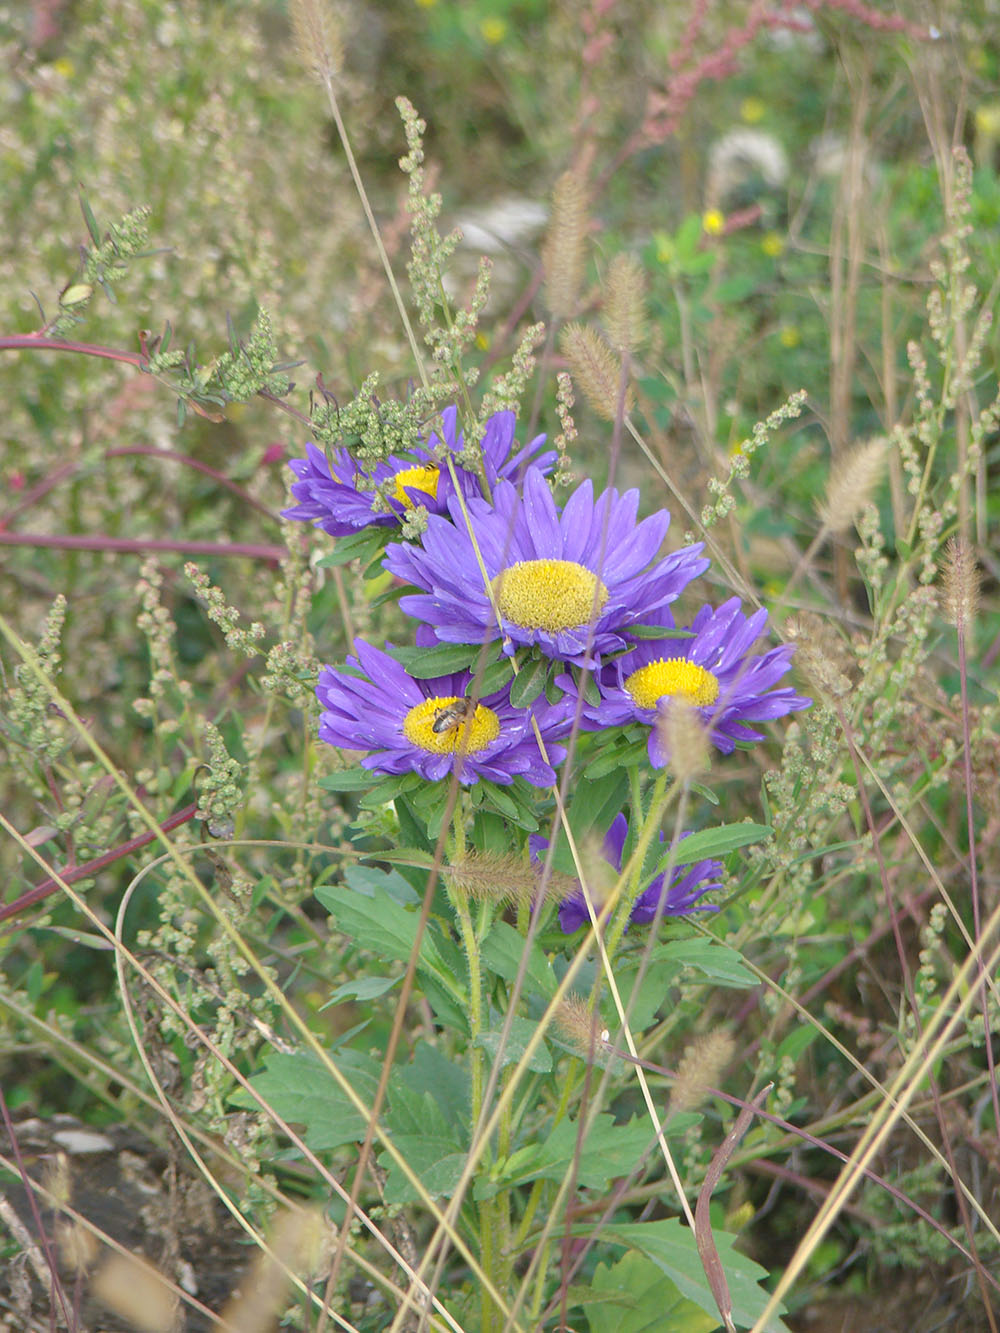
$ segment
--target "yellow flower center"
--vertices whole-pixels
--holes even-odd
[[[434,466],[415,465],[396,474],[394,480],[394,499],[409,508],[414,503],[403,487],[407,487],[427,493],[436,499],[439,477],[439,469]]]
[[[409,709],[403,721],[403,733],[412,744],[425,751],[436,754],[446,754],[460,751],[465,754],[472,754],[484,749],[500,735],[500,722],[496,713],[482,704],[477,704],[472,716],[466,717],[465,700],[456,696],[429,698]]]
[[[716,677],[704,668],[683,658],[667,658],[654,661],[638,669],[625,679],[625,687],[639,708],[654,709],[663,697],[680,697],[693,707],[707,706],[715,702],[719,695],[719,683]]]
[[[599,616],[608,598],[608,591],[592,571],[575,562],[555,559],[540,559],[516,563],[494,578],[492,586],[500,613],[510,622],[522,628],[556,632],[584,625]]]

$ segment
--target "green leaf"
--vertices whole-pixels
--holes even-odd
[[[769,826],[750,823],[723,825],[693,833],[676,845],[675,865],[689,865],[699,860],[721,857],[738,848],[764,840],[772,835],[774,830]],[[661,871],[668,863],[669,857],[660,858],[659,867]]]
[[[525,940],[515,928],[504,921],[497,920],[482,945],[482,959],[491,970],[508,982],[513,982],[518,973],[525,947]],[[536,941],[531,951],[525,976],[525,994],[538,994],[547,1000],[555,993],[558,983],[551,966]]]
[[[420,914],[402,905],[382,889],[377,889],[368,897],[346,886],[322,885],[315,890],[315,897],[336,917],[338,928],[362,947],[373,952],[383,961],[408,961],[414,944]],[[419,962],[446,984],[454,984],[446,969],[432,934],[433,926],[428,923],[421,940]]]
[[[602,1230],[602,1239],[642,1253],[673,1281],[682,1295],[716,1319],[713,1327],[721,1327],[717,1306],[704,1273],[693,1233],[676,1217],[644,1223],[607,1224]],[[715,1230],[714,1236],[732,1300],[734,1321],[739,1327],[749,1328],[755,1325],[768,1302],[768,1292],[758,1285],[768,1275],[766,1271],[734,1248],[735,1236]],[[766,1333],[788,1333],[787,1326],[775,1316],[765,1325]],[[575,1227],[576,1235],[587,1235],[585,1228]]]
[[[443,1117],[463,1143],[467,1142],[469,1116],[471,1101],[471,1078],[465,1067],[457,1063],[428,1042],[424,1041],[417,1044],[412,1062],[394,1070],[390,1103],[394,1106],[404,1092],[422,1097],[427,1094],[432,1097]],[[400,1132],[421,1128],[421,1120],[406,1126],[401,1119],[398,1125]]]
[[[406,906],[421,902],[419,896],[409,883],[396,870],[384,870],[376,866],[366,865],[351,865],[344,870],[344,879],[350,888],[371,899],[380,888],[396,901]]]
[[[673,628],[655,625],[643,625],[628,625],[624,632],[630,636],[639,639],[653,640],[664,639],[685,639],[694,637],[694,631],[682,628]]]
[[[626,1124],[616,1125],[610,1113],[600,1113],[586,1134],[578,1160],[577,1179],[582,1187],[603,1190],[611,1179],[630,1173],[653,1140],[653,1133],[648,1121],[633,1119]],[[560,1182],[577,1154],[578,1123],[574,1120],[564,1119],[547,1133],[541,1134],[532,1146],[538,1149],[526,1159],[514,1153],[511,1159],[512,1173],[502,1179],[504,1189],[540,1178]],[[474,1193],[476,1198],[490,1197],[493,1191],[487,1182],[481,1182]]]
[[[628,775],[617,768],[597,779],[584,779],[578,783],[567,812],[570,827],[577,845],[583,836],[595,834],[602,837],[628,798]],[[560,827],[553,863],[555,868],[565,874],[576,875],[575,867],[564,827]]]
[[[299,1051],[291,1053],[274,1053],[267,1058],[264,1070],[249,1080],[255,1091],[268,1102],[281,1117],[292,1124],[305,1126],[304,1139],[313,1151],[319,1152],[364,1139],[368,1121],[356,1109],[331,1075],[311,1052]],[[367,1056],[351,1050],[342,1050],[332,1057],[362,1101],[371,1105],[378,1085],[380,1070],[378,1063]],[[230,1099],[234,1104],[257,1109],[257,1103],[242,1090]]]
[[[511,686],[510,695],[511,704],[518,708],[527,708],[543,691],[550,664],[549,659],[528,659],[522,666]]]
[[[379,780],[378,775],[359,766],[330,774],[318,779],[317,785],[324,790],[346,792],[366,790],[372,786]]]
[[[480,650],[479,645],[443,643],[430,647],[394,647],[389,654],[402,665],[409,675],[417,679],[427,679],[457,672],[471,668]]]
[[[648,755],[647,740],[633,742],[617,743],[594,758],[584,769],[584,776],[592,781],[596,781],[612,773],[641,764],[648,766]]]
[[[377,977],[362,977],[347,982],[340,986],[321,1007],[321,1012],[330,1006],[345,999],[352,998],[363,1000],[376,999],[394,987],[402,978],[398,976],[393,978]]]
[[[354,559],[360,559],[366,564],[379,553],[385,542],[388,530],[383,526],[367,527],[355,533],[336,538],[333,552],[321,558],[316,564],[320,567],[339,567]]]
[[[483,671],[480,683],[480,692],[483,697],[501,691],[513,678],[511,659],[502,656],[499,660],[489,663]]]
[[[673,1333],[710,1333],[719,1326],[719,1321],[682,1295],[675,1283],[652,1261],[636,1251],[630,1251],[614,1265],[600,1264],[596,1267],[589,1296],[581,1293],[586,1305],[590,1333],[661,1333],[668,1328]]]
[[[745,988],[758,985],[760,981],[744,964],[740,955],[734,950],[700,936],[693,936],[683,939],[673,940],[658,946],[653,955],[653,960],[671,961],[694,968],[715,984],[736,988]]]
[[[501,1068],[519,1062],[537,1030],[537,1024],[519,1016],[514,1016],[502,1050],[500,1045],[503,1032],[503,1022],[498,1016],[496,1025],[480,1033],[475,1043],[490,1054],[494,1061],[500,1055]],[[539,1073],[549,1073],[552,1069],[552,1059],[544,1040],[534,1050],[527,1064],[528,1071]]]

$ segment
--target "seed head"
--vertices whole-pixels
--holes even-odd
[[[585,266],[588,221],[586,196],[582,179],[572,171],[566,171],[557,181],[553,191],[552,214],[541,255],[544,275],[544,296],[550,313],[557,319],[567,319],[577,310]]]
[[[620,359],[596,331],[578,322],[565,325],[560,338],[560,345],[575,380],[592,409],[605,420],[612,421],[617,417],[621,389],[622,367]],[[634,405],[634,392],[630,385],[625,394],[625,411],[630,412]]]
[[[965,540],[953,538],[946,544],[943,577],[944,607],[945,613],[963,637],[968,640],[972,632],[978,607],[980,588],[980,576],[974,552]]]
[[[611,347],[620,354],[633,354],[642,344],[646,336],[645,277],[640,263],[633,255],[619,254],[611,261],[605,284],[602,316],[604,328]]]
[[[695,1039],[685,1050],[677,1067],[675,1081],[671,1093],[670,1108],[673,1113],[693,1109],[704,1098],[707,1088],[717,1086],[719,1075],[732,1058],[735,1050],[735,1041],[730,1034],[719,1028]]]
[[[833,466],[828,480],[825,499],[820,508],[820,517],[825,528],[834,535],[844,535],[860,512],[869,502],[882,475],[887,446],[885,437],[875,437],[856,446],[841,460]]]

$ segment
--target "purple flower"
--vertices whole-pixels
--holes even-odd
[[[352,454],[343,447],[334,451],[332,465],[322,450],[312,443],[306,444],[306,458],[289,460],[296,479],[290,489],[297,504],[282,511],[284,517],[312,522],[333,536],[343,536],[372,525],[397,526],[408,508],[422,507],[437,514],[446,513],[448,500],[455,494],[455,486],[442,459],[444,450],[456,455],[465,450],[464,434],[456,433],[457,407],[450,406],[441,413],[443,438],[432,432],[424,447],[415,448],[413,458],[393,457],[366,471]],[[528,467],[547,473],[555,463],[555,451],[539,452],[546,438],[541,434],[517,451],[514,438],[515,414],[506,410],[489,417],[481,444],[482,468],[491,489],[502,478],[519,483]],[[467,497],[482,497],[483,489],[477,471],[454,463],[460,491]],[[377,496],[382,496],[389,511],[373,509]]]
[[[588,480],[571,495],[560,513],[543,475],[532,467],[525,475],[522,493],[503,479],[493,488],[493,507],[472,499],[468,504],[474,540],[455,501],[448,504],[452,521],[430,515],[420,546],[394,543],[387,548],[384,566],[394,574],[425,591],[401,598],[401,609],[430,625],[441,642],[478,643],[502,637],[504,651],[511,655],[520,646],[536,646],[545,656],[591,666],[603,655],[627,647],[629,626],[648,622],[708,566],[700,543],[665,556],[659,554],[670,520],[666,510],[637,522],[639,492],[607,490],[595,500]],[[489,584],[487,589],[479,563],[480,554]]]
[[[694,911],[718,911],[714,904],[702,904],[699,900],[708,892],[721,888],[722,863],[716,860],[702,860],[690,865],[684,865],[683,840],[690,834],[682,833],[677,850],[679,864],[673,869],[669,886],[665,888],[665,872],[657,875],[634,901],[629,920],[637,924],[648,924],[659,916],[679,916]],[[564,933],[571,934],[591,922],[583,892],[579,891],[565,898],[559,906],[559,923]],[[616,817],[604,839],[603,852],[605,860],[620,874],[623,862],[623,852],[629,828],[625,815],[620,813]],[[530,841],[532,855],[536,860],[541,859],[541,851],[549,845],[546,839],[532,834]],[[660,843],[665,844],[665,836],[661,830]],[[595,913],[601,909],[595,904]]]
[[[552,707],[542,699],[531,709],[516,709],[509,701],[509,688],[480,699],[474,710],[465,701],[471,678],[469,671],[423,680],[410,677],[394,657],[359,640],[355,640],[356,657],[348,657],[346,669],[322,668],[316,692],[323,709],[318,732],[321,739],[337,747],[371,752],[360,763],[376,773],[398,774],[414,771],[429,781],[437,781],[458,770],[459,780],[468,786],[482,778],[507,786],[518,774],[534,786],[551,786],[557,781],[552,765],[560,763],[567,752],[555,741],[568,727],[568,706],[565,700]],[[544,760],[531,723],[536,719],[545,748]]]
[[[596,676],[601,698],[597,704],[583,703],[583,716],[590,727],[602,729],[638,721],[649,726],[648,754],[653,767],[662,767],[669,761],[659,720],[673,698],[682,698],[698,712],[713,744],[724,753],[731,753],[738,741],[760,741],[764,734],[746,724],[776,718],[810,706],[812,701],[788,686],[778,687],[778,681],[789,669],[793,646],[782,645],[755,656],[751,653],[765,629],[768,615],[762,608],[749,617],[743,615],[736,597],[716,609],[704,605],[690,624],[691,637],[641,641]],[[670,613],[655,622],[673,628]],[[560,683],[570,689],[572,680],[561,676]]]

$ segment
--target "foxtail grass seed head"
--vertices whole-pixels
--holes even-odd
[[[166,1277],[148,1261],[136,1255],[113,1253],[99,1269],[92,1282],[91,1294],[114,1314],[141,1333],[170,1333],[175,1328],[178,1302]]]
[[[307,1275],[314,1271],[324,1238],[325,1228],[318,1210],[285,1212],[277,1218],[268,1239],[270,1252],[259,1251],[248,1273],[222,1312],[222,1328],[236,1333],[268,1333],[276,1327],[286,1302],[286,1293],[291,1274]]]
[[[691,1110],[698,1106],[706,1094],[707,1089],[718,1085],[720,1075],[731,1060],[735,1051],[735,1041],[730,1034],[719,1028],[695,1039],[685,1050],[677,1067],[675,1080],[671,1093],[670,1108],[673,1113]]]
[[[834,464],[828,480],[825,499],[820,506],[820,517],[825,528],[834,535],[843,535],[872,498],[883,473],[888,443],[884,437],[876,437],[855,446],[842,460]]]
[[[567,171],[557,180],[553,193],[551,219],[541,253],[544,276],[544,298],[550,312],[556,319],[566,319],[577,311],[585,266],[588,221],[586,196],[582,180],[572,171]]]
[[[602,318],[605,332],[610,346],[620,354],[634,354],[646,338],[645,277],[639,261],[631,254],[618,254],[611,261],[604,286]]]
[[[661,710],[656,721],[663,747],[669,755],[669,765],[676,779],[681,782],[695,779],[700,774],[706,771],[710,762],[710,745],[708,733],[702,722],[696,709],[679,697],[674,697]]]
[[[785,627],[788,638],[796,644],[796,664],[819,692],[834,698],[842,698],[850,692],[852,686],[849,674],[852,662],[849,652],[834,630],[818,616],[810,612],[803,612],[787,620]]]
[[[609,1039],[609,1031],[601,1026],[601,1019],[598,1011],[590,1009],[586,1001],[580,996],[568,995],[560,1003],[553,1013],[554,1024],[564,1039],[586,1059],[591,1058],[595,1050]]]
[[[974,625],[978,607],[980,588],[980,576],[974,552],[964,539],[951,538],[946,545],[943,575],[943,596],[945,613],[961,635],[968,638]]]
[[[560,337],[560,345],[575,381],[592,409],[605,420],[612,421],[617,417],[621,385],[622,367],[620,359],[596,331],[578,322],[565,325]],[[625,394],[625,411],[630,412],[634,405],[634,391],[630,385]]]
[[[94,1235],[77,1220],[57,1222],[55,1233],[60,1256],[65,1266],[74,1274],[81,1274],[87,1271],[96,1260],[98,1252],[98,1243]]]
[[[291,0],[290,9],[297,51],[305,68],[321,81],[336,78],[343,66],[343,51],[339,25],[326,0]]]
[[[501,904],[531,901],[536,892],[537,882],[535,871],[520,858],[515,855],[469,852],[444,870],[445,877],[471,899]]]

